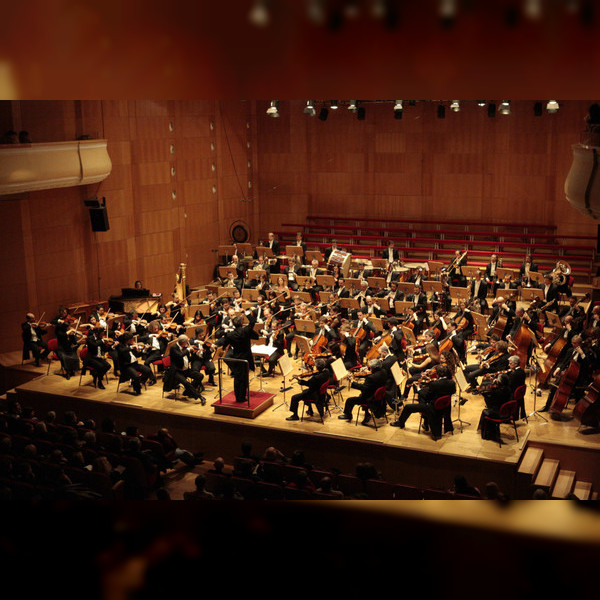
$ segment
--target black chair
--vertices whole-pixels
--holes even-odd
[[[386,387],[382,386],[376,390],[373,396],[372,405],[375,407],[380,406],[383,412],[386,422],[388,422],[385,404],[385,399]],[[373,421],[374,426],[376,431],[378,429],[375,415],[367,400],[367,402],[359,404],[357,414],[356,425],[358,425],[360,410],[363,409],[365,416],[365,418],[370,415]]]

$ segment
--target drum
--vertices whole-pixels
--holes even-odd
[[[351,254],[340,250],[334,250],[331,254],[328,261],[327,268],[329,274],[333,273],[334,267],[338,266],[340,271],[345,279],[348,277],[351,261]]]

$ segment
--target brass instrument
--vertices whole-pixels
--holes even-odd
[[[554,283],[559,286],[566,284],[569,276],[571,272],[570,264],[563,260],[559,260],[556,266],[550,274],[553,282]]]
[[[468,251],[467,249],[459,258],[455,257],[450,263],[447,267],[442,267],[440,273],[447,273],[451,272],[454,267],[463,260],[463,258],[467,255]]]

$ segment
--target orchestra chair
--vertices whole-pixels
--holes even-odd
[[[165,370],[171,366],[171,360],[170,355],[165,355],[160,361],[156,361],[156,362],[160,362],[163,366]],[[175,395],[175,399],[177,399],[178,395],[179,388],[179,384],[177,384],[173,389]],[[166,397],[165,396],[164,383],[163,385],[162,398]]]
[[[319,399],[323,407],[323,411],[327,410],[327,411],[331,417],[328,404],[329,398],[328,389],[330,381],[329,380],[323,383],[319,391]],[[302,410],[301,421],[303,420],[304,412],[305,408],[307,404],[314,404],[317,409],[315,400],[309,399],[303,399],[303,406]],[[321,423],[324,423],[323,417],[319,411]]]
[[[447,396],[442,396],[436,399],[434,403],[434,409],[437,415],[440,419],[442,423],[442,432],[445,433],[449,430],[453,434],[453,429],[449,429],[447,430],[445,425],[446,421],[446,415],[450,420],[451,403],[452,395],[445,395]],[[421,414],[418,431],[420,433],[423,420],[423,415]],[[431,430],[431,423],[430,428]]]
[[[91,375],[95,373],[95,369],[91,366],[85,365],[85,361],[88,352],[88,348],[84,346],[78,350],[79,358],[82,364],[82,367],[80,373],[79,386],[81,386],[82,378],[86,370],[90,371]],[[108,374],[106,373],[104,377],[108,385]]]
[[[120,385],[126,382],[130,382],[128,383],[131,384],[131,380],[127,378],[127,376],[120,372],[117,386],[117,390],[116,392],[118,395]],[[145,381],[143,385],[145,391],[147,389]]]
[[[372,404],[376,406],[380,404],[382,405],[384,411],[384,415],[387,424],[388,420],[385,405],[385,399],[386,387],[382,386],[376,390],[373,396]],[[363,409],[365,418],[369,415],[371,416],[376,432],[378,428],[376,418],[367,401],[358,405],[357,417],[355,425],[358,425],[358,421],[361,409]]]
[[[49,353],[47,357],[49,362],[48,363],[48,367],[46,375],[49,375],[52,361],[59,360],[57,353],[58,347],[58,342],[57,338],[53,338],[48,340],[47,345],[48,345]],[[61,364],[61,372],[63,371],[62,362]]]
[[[518,406],[517,401],[513,399],[505,403],[500,407],[499,416],[497,417],[492,417],[486,416],[484,417],[487,421],[498,424],[498,441],[500,448],[502,444],[499,426],[504,423],[513,425],[518,443],[519,439],[516,424],[516,420],[518,416]]]
[[[528,420],[525,408],[524,398],[526,393],[527,385],[522,385],[515,389],[513,394],[513,398],[517,403],[518,410],[517,411],[517,415],[522,414],[527,422],[528,424]]]

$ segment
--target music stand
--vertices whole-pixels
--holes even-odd
[[[277,350],[274,346],[261,345],[257,344],[251,347],[252,356],[260,358],[259,383],[260,386],[259,391],[264,393],[262,375],[264,361],[265,357],[269,357]]]
[[[224,256],[228,258],[232,256],[237,253],[236,252],[237,250],[235,245],[220,245],[218,248],[218,252],[219,256]]]
[[[298,353],[304,356],[310,354],[311,348],[310,341],[307,337],[299,335],[295,335],[294,339]],[[299,319],[294,322],[298,323]],[[297,324],[296,328],[297,330]]]
[[[359,278],[345,278],[345,282],[346,286],[347,287],[352,290],[361,288],[361,281],[363,281]]]
[[[499,281],[504,280],[504,279],[506,275],[510,275],[513,280],[517,279],[519,274],[519,270],[515,269],[502,267],[498,267],[497,270],[497,274]]]
[[[235,267],[229,266],[220,266],[219,269],[219,275],[221,279],[227,279],[230,272],[233,273],[234,277],[237,276],[237,270]]]
[[[416,338],[413,332],[413,330],[407,327],[401,325],[401,328],[405,336],[411,344],[415,345],[417,343]]]
[[[428,261],[427,263],[427,267],[430,275],[433,276],[440,276],[444,263],[439,261]]]
[[[286,256],[289,257],[297,257],[295,256],[303,257],[304,255],[304,251],[302,247],[300,246],[292,245],[288,245],[284,248],[286,248]]]
[[[337,383],[336,389],[335,389],[333,394],[334,402],[334,409],[342,410],[335,400],[335,394],[338,393],[341,401],[345,400],[341,394],[341,388],[342,380],[348,377],[349,373],[340,357],[330,364],[331,368]]]
[[[286,400],[286,392],[293,388],[286,386],[286,379],[290,374],[293,370],[293,365],[291,360],[289,356],[284,353],[278,360],[278,364],[280,368],[283,378],[283,382],[282,386],[280,390],[283,394],[283,402],[274,408],[273,407],[273,412],[285,404],[289,409],[289,405]]]
[[[252,256],[253,254],[253,249],[251,244],[249,243],[236,243],[236,247],[239,254],[240,252],[245,256]]]
[[[468,301],[470,295],[468,287],[449,286],[450,293],[452,300],[456,300],[456,304],[459,304],[461,300]]]
[[[376,331],[381,332],[383,331],[383,320],[380,318],[373,315],[368,315],[368,319],[374,326],[376,330]]]
[[[306,283],[310,277],[311,276],[305,276],[297,275],[296,278],[296,283],[297,283],[299,287],[303,287],[307,284]]]
[[[316,283],[320,286],[325,287],[329,287],[333,288],[335,284],[335,281],[333,276],[329,275],[317,275],[316,278]]]
[[[257,302],[260,295],[260,293],[258,290],[250,288],[244,288],[242,291],[242,297],[243,299],[248,301],[249,302]]]
[[[395,398],[393,403],[395,407],[396,423],[399,419],[399,411],[400,399],[404,394],[404,392],[408,378],[408,374],[402,369],[401,369],[399,364],[396,360],[393,364],[390,369],[395,382]],[[397,393],[400,389],[400,395]]]
[[[542,366],[539,361],[536,351],[538,347],[537,343],[533,348],[532,354],[530,358],[530,362],[531,370],[535,374],[534,379],[534,385],[529,384],[530,389],[532,389],[534,397],[534,408],[533,412],[528,415],[528,419],[533,416],[537,416],[541,418],[546,422],[549,421],[536,409],[538,392],[538,381],[539,383],[538,373],[543,370]],[[530,380],[531,378],[531,372],[530,373]]]
[[[539,288],[525,288],[525,287],[521,289],[521,299],[524,301],[530,301],[537,300],[544,301],[544,291]]]
[[[427,293],[432,292],[442,293],[442,284],[440,281],[424,280],[421,284],[423,291]]]
[[[411,282],[397,282],[397,289],[401,291],[406,295],[408,294],[412,294],[414,292],[415,284]]]
[[[487,318],[482,314],[471,311],[474,321],[476,328],[476,339],[479,341],[487,341],[487,335],[489,331],[489,327],[487,324]]]
[[[319,263],[320,264],[324,262],[324,258],[322,253],[319,251],[311,250],[307,250],[305,253],[305,257],[307,262],[311,262],[316,259]]]
[[[369,287],[376,290],[384,289],[386,284],[386,280],[384,278],[380,277],[368,277],[367,279]]]
[[[341,298],[340,297],[339,302],[340,307],[345,309],[352,310],[357,310],[361,307],[357,299],[353,298]]]
[[[414,310],[414,303],[411,301],[395,301],[394,306],[396,314],[407,314],[409,309],[413,308]]]
[[[257,246],[255,249],[258,257],[270,258],[274,258],[275,256],[273,253],[272,249],[268,246]]]
[[[470,278],[474,278],[477,272],[481,272],[481,274],[484,270],[477,266],[462,266],[461,269],[463,275]]]
[[[454,374],[454,379],[457,385],[458,393],[457,399],[458,403],[457,419],[452,422],[459,422],[460,426],[460,430],[462,434],[463,428],[463,423],[466,425],[471,425],[471,423],[462,420],[460,416],[461,406],[464,402],[462,400],[462,394],[469,386],[463,371],[461,367],[457,367]]]

